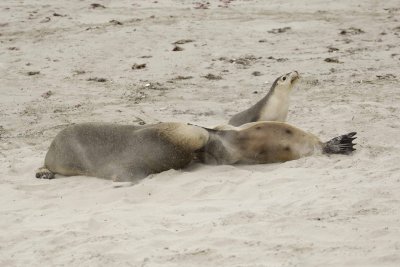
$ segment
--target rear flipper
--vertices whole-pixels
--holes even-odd
[[[324,143],[323,146],[323,152],[329,154],[349,154],[353,151],[355,150],[353,140],[357,138],[358,137],[354,137],[356,134],[356,132],[351,132],[351,133],[337,137],[334,138],[329,141]]]
[[[53,179],[55,175],[53,175],[55,174],[46,168],[44,167],[40,168],[36,171],[36,178],[43,179]]]

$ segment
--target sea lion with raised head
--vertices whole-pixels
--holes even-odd
[[[254,105],[247,109],[241,112],[234,115],[229,121],[228,125],[239,126],[248,123],[252,122],[261,121],[276,121],[285,122],[288,112],[289,100],[291,91],[293,87],[296,83],[299,78],[299,75],[297,71],[293,71],[277,78],[272,85],[267,95],[259,101]]]

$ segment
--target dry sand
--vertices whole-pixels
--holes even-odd
[[[0,266],[400,266],[400,87],[400,1],[321,1],[255,1],[247,0],[199,2],[193,1],[99,1],[104,7],[91,8],[91,1],[43,0],[20,1],[2,0],[0,7]],[[71,177],[49,180],[34,179],[34,170],[40,166],[52,138],[68,124],[91,121],[126,123],[182,121],[208,126],[225,123],[231,115],[247,107],[265,94],[276,76],[297,69],[303,76],[292,96],[288,122],[317,135],[325,140],[350,131],[358,131],[358,150],[351,156],[315,156],[280,164],[248,166],[209,166],[195,164],[184,170],[172,170],[149,177],[135,185],[121,184],[90,177]],[[172,51],[177,40],[193,40],[179,45],[182,51]],[[145,68],[132,69],[133,64],[146,64]]]

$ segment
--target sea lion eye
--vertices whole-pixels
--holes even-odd
[[[284,82],[286,80],[286,76],[285,75],[282,79]]]

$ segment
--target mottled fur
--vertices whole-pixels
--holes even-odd
[[[204,162],[210,164],[235,164],[239,163],[252,164],[256,164],[280,162],[291,160],[310,155],[318,151],[322,151],[322,147],[323,143],[315,136],[288,124],[279,122],[256,122],[243,125],[240,127],[234,127],[223,130],[214,129],[210,131],[209,142],[198,153],[198,158]]]

